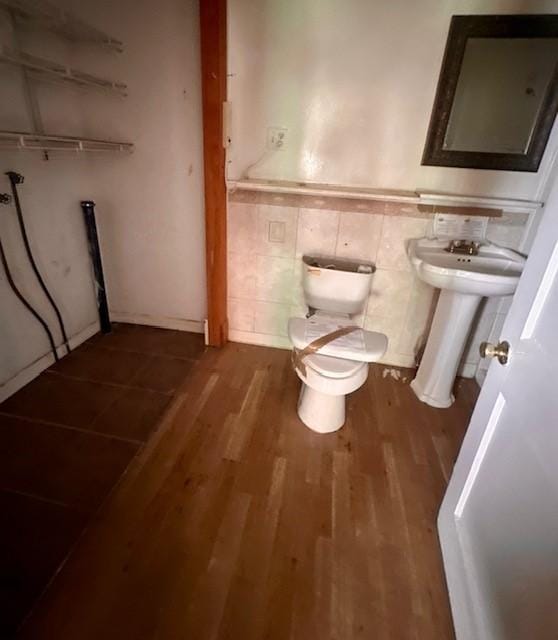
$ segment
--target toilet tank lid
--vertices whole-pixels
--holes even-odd
[[[309,267],[352,273],[365,274],[371,274],[375,272],[375,266],[372,262],[364,261],[357,261],[348,259],[344,259],[315,255],[303,255],[303,262]]]
[[[319,354],[363,362],[375,362],[383,356],[387,348],[388,342],[387,337],[383,334],[358,328],[356,331],[341,337],[320,348]],[[295,348],[302,349],[314,340],[339,328],[352,324],[346,319],[333,316],[320,316],[316,315],[309,318],[290,318],[288,325],[289,337]]]

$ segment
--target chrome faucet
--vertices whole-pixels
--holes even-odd
[[[448,246],[445,250],[450,253],[455,253],[475,256],[478,255],[479,250],[481,243],[479,242],[463,240],[451,240]]]

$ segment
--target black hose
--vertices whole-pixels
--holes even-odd
[[[43,319],[24,297],[19,290],[12,277],[6,257],[0,238],[0,258],[4,268],[8,282],[15,295],[30,312],[42,326],[48,337],[53,355],[54,355],[55,361],[59,360],[54,340],[51,332],[47,324]]]
[[[23,216],[16,185],[23,182],[23,176],[12,171],[6,172],[6,174],[10,180],[11,188],[18,219],[22,237],[28,258],[37,279],[44,293],[51,305],[56,315],[67,351],[69,353],[71,352],[68,339],[63,320],[59,310],[49,291],[48,290],[35,262],[29,242],[25,226]]]

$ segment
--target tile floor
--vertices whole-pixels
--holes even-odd
[[[86,525],[94,519],[97,511],[155,428],[179,385],[183,383],[195,362],[204,351],[202,335],[121,324],[115,326],[112,334],[95,336],[6,401],[0,405],[0,512],[3,518],[0,533],[0,637],[10,637],[67,556]]]

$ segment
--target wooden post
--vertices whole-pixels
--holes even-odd
[[[227,5],[226,0],[200,0],[201,60],[202,76],[203,132],[204,157],[206,256],[208,324],[208,339],[211,346],[223,346],[228,338],[227,305],[227,246],[225,160],[225,152],[223,144],[223,104],[226,100],[226,84],[227,64],[226,17]]]

